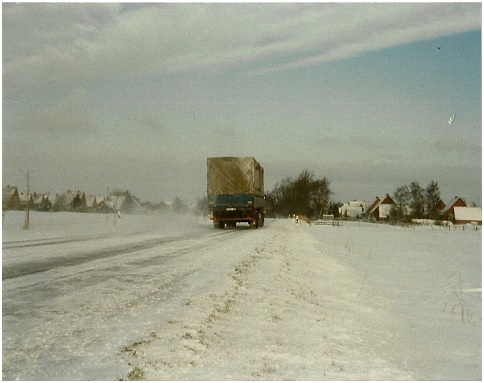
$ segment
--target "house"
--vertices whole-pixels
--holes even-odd
[[[434,210],[437,214],[444,209],[446,205],[445,204],[441,198],[437,203],[434,208]]]
[[[2,191],[2,210],[18,210],[20,207],[20,199],[17,187],[8,185],[7,186],[3,186]]]
[[[354,218],[358,218],[363,216],[364,212],[368,209],[369,202],[367,201],[362,201],[352,200],[354,201],[349,201],[344,203],[343,205],[338,208],[339,215],[342,216]]]
[[[480,225],[482,225],[482,213],[481,208],[477,207],[468,207],[454,206],[454,224],[465,224],[475,222]]]
[[[467,205],[463,199],[457,196],[456,196],[447,204],[445,208],[440,211],[439,215],[441,220],[447,220],[454,221],[455,213],[454,211],[455,207],[467,207]]]
[[[87,209],[85,193],[80,191],[74,192],[70,190],[64,193],[61,197],[57,199],[56,203],[60,203],[60,210],[73,211],[83,212],[87,211]]]
[[[20,209],[22,210],[26,210],[28,204],[29,207],[32,208],[33,204],[32,194],[21,192],[19,195],[20,205]]]
[[[45,198],[51,206],[52,207],[54,206],[56,202],[59,197],[59,195],[57,194],[51,194],[49,193],[44,196]]]
[[[385,219],[388,217],[392,206],[396,205],[394,201],[388,193],[383,200],[380,200],[379,197],[376,197],[375,201],[369,206],[365,214],[368,218],[372,218],[376,220]]]
[[[42,194],[34,192],[32,195],[32,208],[36,210],[40,208],[45,202],[45,198],[44,194]]]
[[[92,211],[95,212],[97,209],[97,201],[96,196],[92,195],[88,195],[84,198],[86,198],[86,207],[88,211]]]
[[[97,195],[96,198],[97,211],[100,212],[106,212],[108,209],[108,202],[109,202],[105,197],[101,195]]]
[[[117,212],[118,211],[119,211],[123,210],[123,206],[125,203],[127,199],[126,195],[112,195],[105,201],[107,206],[110,210]]]
[[[40,211],[49,211],[52,209],[53,205],[52,197],[50,194],[42,193],[38,193],[34,192],[32,196],[32,205],[33,209]]]

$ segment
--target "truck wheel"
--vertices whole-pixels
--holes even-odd
[[[258,213],[257,216],[255,218],[251,223],[251,228],[253,229],[257,229],[259,226],[259,221],[260,219]]]
[[[225,227],[225,223],[223,222],[219,222],[218,225],[219,230],[220,229],[224,229]]]

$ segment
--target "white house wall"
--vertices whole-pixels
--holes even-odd
[[[393,205],[391,204],[380,204],[379,207],[379,218],[382,219],[389,217],[390,211]]]

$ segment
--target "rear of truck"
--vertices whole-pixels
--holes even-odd
[[[264,226],[265,212],[264,179],[264,168],[252,157],[212,157],[207,159],[207,187],[208,203],[214,226],[218,228],[231,227],[235,227],[238,222],[244,222],[249,224],[253,229]]]

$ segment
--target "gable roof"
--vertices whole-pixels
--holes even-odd
[[[2,209],[14,209],[19,207],[20,203],[20,198],[17,187],[15,186],[14,186],[7,185],[2,187]]]
[[[16,194],[18,195],[18,190],[16,186],[12,186],[8,185],[2,187],[2,196],[5,197],[10,196],[8,197],[13,196]]]
[[[445,207],[446,205],[445,203],[441,198],[434,207],[434,210],[438,212],[442,211]]]
[[[40,204],[41,204],[44,199],[44,194],[40,193],[39,194],[35,193],[32,196],[32,200],[35,205]]]
[[[369,206],[366,212],[368,214],[374,211],[375,209],[378,205],[380,201],[379,197],[376,197],[375,201]]]
[[[85,196],[86,200],[86,206],[91,208],[94,207],[94,204],[97,203],[96,196],[92,195],[87,195]]]
[[[370,206],[367,210],[367,213],[372,213],[376,211],[376,209],[380,207],[380,205],[395,205],[395,203],[394,201],[389,194],[386,194],[385,198],[382,200],[379,199],[379,197],[376,197],[376,200]],[[384,209],[387,210],[389,209]]]
[[[393,204],[391,205],[395,204],[394,200],[392,198],[389,194],[386,194],[385,198],[379,203],[382,204]]]
[[[19,195],[19,197],[20,201],[26,203],[28,198],[29,202],[32,202],[32,194],[29,193],[29,194],[22,192]]]
[[[440,211],[440,213],[442,216],[446,216],[448,214],[457,206],[463,207],[467,207],[467,205],[464,200],[457,196],[456,195],[445,207],[445,208]]]

